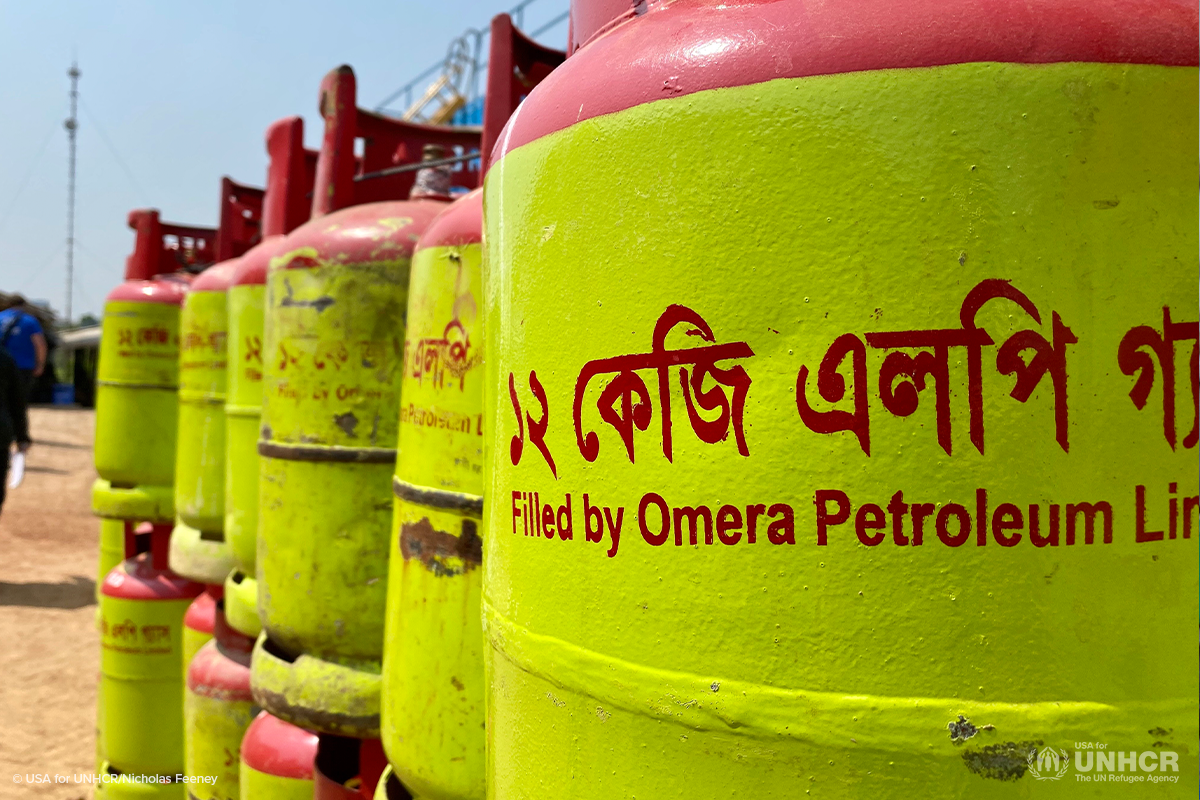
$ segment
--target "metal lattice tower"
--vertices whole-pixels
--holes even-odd
[[[63,124],[68,133],[69,145],[68,200],[66,268],[66,289],[65,310],[66,324],[70,324],[72,320],[73,267],[75,213],[76,153],[78,82],[81,73],[74,60],[68,74],[71,80],[70,101],[70,116]]]

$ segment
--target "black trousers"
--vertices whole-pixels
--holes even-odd
[[[32,369],[18,369],[19,379],[20,382],[19,387],[26,405],[29,404],[35,379]]]
[[[0,511],[2,511],[3,504],[6,497],[9,465],[12,449],[12,442],[9,440],[0,440],[0,445],[2,445],[2,457],[0,457]]]

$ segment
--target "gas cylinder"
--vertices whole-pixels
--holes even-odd
[[[1164,0],[1101,4],[1079,0],[911,0],[622,3],[574,2],[572,56],[531,93],[500,139],[485,186],[487,397],[485,628],[490,643],[488,793],[496,797],[869,798],[1063,796],[1102,766],[1087,747],[1146,754],[1156,776],[1177,777],[1189,797],[1197,792],[1196,262],[1197,6]]]
[[[173,271],[186,267],[194,267],[211,259],[214,230],[161,223],[157,210],[131,211],[127,222],[136,232],[134,251],[126,260],[126,282],[112,291],[106,300],[97,386],[95,464],[100,477],[93,483],[92,510],[101,517],[97,588],[97,627],[104,629],[102,593],[106,577],[123,559],[149,549],[149,532],[142,535],[144,542],[139,547],[134,529],[136,521],[164,523],[173,519],[173,480],[179,340],[179,308],[188,287],[188,278]],[[102,678],[97,694],[97,762],[100,769],[106,762],[106,717],[104,682]]]
[[[227,612],[234,628],[256,637],[259,631],[254,586],[254,558],[256,539],[258,453],[256,449],[261,403],[262,363],[262,304],[267,253],[273,250],[278,238],[261,243],[243,258],[228,290],[230,353],[227,373],[225,495],[225,533],[234,565],[226,581]]]
[[[224,538],[225,452],[225,406],[228,336],[227,292],[240,257],[259,239],[264,190],[238,184],[227,177],[222,179],[219,205],[220,217],[216,240],[218,262],[196,278],[184,302],[181,318],[179,413],[175,477],[175,501],[178,521],[171,543],[171,568],[178,574],[207,584],[222,583],[232,567],[232,557]]]
[[[482,465],[483,342],[479,317],[482,204],[478,189],[452,204],[431,223],[414,249],[409,291],[397,459],[392,491],[396,494],[389,566],[382,714],[384,746],[402,781],[424,798],[484,797],[483,639],[480,624],[479,569],[481,561]]]
[[[187,690],[184,709],[185,723],[185,771],[189,796],[203,800],[236,800],[239,796],[239,772],[241,743],[248,728],[258,712],[250,691],[250,660],[254,640],[231,629],[225,620],[222,605],[218,602],[214,622],[214,636],[191,661],[187,673]],[[204,782],[204,777],[215,778],[215,782]]]
[[[149,550],[153,525],[147,522],[136,524],[130,520],[112,520],[101,518],[101,536],[99,558],[99,573],[96,585],[96,604],[95,619],[97,631],[101,631],[103,619],[101,604],[102,590],[106,576],[129,555],[133,556]],[[98,776],[105,774],[105,715],[103,671],[97,676],[96,730],[96,768]],[[187,653],[188,637],[185,630],[183,648]],[[97,784],[97,790],[103,790],[103,784]]]
[[[330,73],[322,83],[321,109],[327,120],[317,171],[313,219],[287,236],[281,254],[272,258],[267,278],[257,561],[259,616],[264,629],[253,659],[252,684],[256,699],[274,715],[321,732],[377,739],[390,510],[409,261],[415,240],[444,206],[450,177],[438,171],[431,182],[411,171],[381,174],[394,157],[415,156],[427,145],[465,146],[478,143],[478,134],[393,121],[354,108],[354,73],[345,66]],[[365,138],[362,160],[354,158],[354,138]],[[365,201],[407,196],[413,186],[412,200],[385,202]],[[473,186],[478,173],[463,171]]]
[[[237,259],[212,266],[194,281],[184,302],[181,323],[179,413],[176,466],[175,503],[178,520],[171,542],[171,567],[177,573],[208,584],[223,581],[232,566],[232,559],[224,539],[224,407],[227,347],[226,291],[237,265]]]
[[[390,552],[381,721],[383,744],[400,782],[423,798],[482,798],[485,793],[484,775],[485,747],[483,650],[480,609],[483,428],[483,346],[481,316],[482,197],[477,189],[456,201],[433,221],[415,247],[410,278],[396,469],[392,484],[396,499]],[[540,46],[517,31],[506,13],[493,18],[482,139],[485,153],[524,94],[563,61],[564,53]]]
[[[266,271],[271,257],[277,254],[282,237],[309,218],[317,153],[303,148],[303,118],[288,117],[269,126],[266,136],[266,146],[269,157],[267,184],[263,200],[262,241],[241,257],[228,290],[228,344],[225,458],[225,535],[235,565],[225,580],[225,605],[227,621],[236,630],[254,638],[262,631],[257,614],[255,567],[259,458],[257,450],[261,409],[263,310]]]
[[[153,525],[149,551],[126,559],[108,574],[101,589],[101,683],[105,756],[115,769],[128,774],[173,776],[183,771],[183,724],[181,699],[183,691],[183,618],[189,604],[202,590],[201,585],[176,576],[168,569],[168,543],[171,533],[170,524]]]
[[[250,724],[241,744],[239,777],[240,797],[250,800],[312,800],[314,795],[313,766],[316,755],[318,739],[317,735],[279,719],[262,710]]]
[[[135,232],[135,248],[126,261],[125,282],[112,291],[106,300],[97,379],[94,460],[99,477],[92,486],[92,510],[101,518],[97,589],[97,626],[104,629],[102,593],[106,577],[118,563],[149,548],[149,532],[140,547],[133,528],[138,520],[164,524],[174,517],[173,485],[177,403],[180,307],[191,276],[176,271],[211,262],[215,230],[162,223],[157,210],[135,210],[128,215],[128,224]],[[97,768],[106,765],[106,708],[103,678],[97,692]]]
[[[171,518],[171,489],[174,479],[179,347],[179,308],[188,284],[167,274],[211,260],[214,230],[162,223],[157,210],[136,210],[129,213],[129,226],[136,230],[135,249],[126,261],[126,282],[112,291],[106,299],[97,378],[95,464],[99,477],[93,489],[93,509],[98,515],[111,519],[136,519],[156,521]]]

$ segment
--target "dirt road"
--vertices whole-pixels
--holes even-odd
[[[90,786],[77,784],[73,776],[94,773],[96,684],[99,665],[98,639],[94,627],[94,584],[97,561],[98,524],[90,509],[90,488],[95,476],[92,461],[94,414],[88,410],[43,408],[31,410],[32,447],[24,484],[11,492],[0,516],[0,733],[0,798],[72,800],[91,796]],[[49,775],[50,784],[36,782],[41,775]],[[69,782],[54,784],[56,776]]]

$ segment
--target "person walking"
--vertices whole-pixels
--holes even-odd
[[[0,312],[0,347],[6,350],[15,362],[20,376],[24,400],[27,405],[30,400],[34,380],[41,375],[44,369],[47,355],[47,344],[43,329],[37,318],[28,312],[26,300],[21,295],[15,295],[9,308]]]
[[[14,442],[21,453],[27,451],[31,444],[29,432],[26,395],[22,384],[23,378],[15,361],[5,349],[0,348],[0,449],[0,512],[6,497],[10,456]]]

